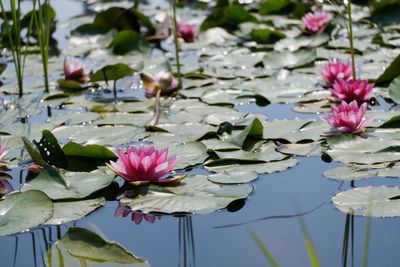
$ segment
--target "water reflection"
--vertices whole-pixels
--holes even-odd
[[[115,211],[114,216],[114,217],[118,217],[122,215],[124,218],[131,214],[131,219],[137,226],[141,223],[143,219],[148,222],[152,224],[154,223],[156,219],[160,220],[162,216],[158,215],[154,215],[142,213],[135,212],[131,210],[130,209],[130,208],[118,202],[118,206]]]
[[[178,267],[195,267],[195,246],[193,226],[192,220],[192,216],[188,215],[187,216],[179,217],[179,247],[178,245],[179,250],[179,254]]]

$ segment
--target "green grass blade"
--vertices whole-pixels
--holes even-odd
[[[307,229],[303,219],[301,215],[299,218],[299,221],[301,228],[304,240],[308,254],[311,265],[311,266],[315,267],[319,267],[320,266],[315,249],[313,245]]]
[[[252,228],[248,227],[246,228],[257,245],[267,258],[270,262],[272,266],[277,267],[281,266],[279,264],[264,244],[259,238]]]

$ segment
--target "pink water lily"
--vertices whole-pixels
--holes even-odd
[[[75,58],[71,57],[68,56],[64,61],[64,68],[65,80],[71,80],[76,81],[80,83],[84,83],[88,81],[89,71],[83,62],[82,62]]]
[[[307,32],[314,34],[321,32],[325,27],[332,19],[334,14],[320,10],[315,11],[317,12],[311,13],[313,12],[308,12],[302,19],[304,26]]]
[[[126,155],[121,149],[118,149],[118,156],[121,164],[111,161],[107,166],[115,173],[130,183],[135,185],[139,185],[152,183],[157,184],[171,184],[178,183],[185,177],[160,179],[165,175],[176,165],[179,159],[175,155],[168,158],[168,147],[161,150],[157,150],[152,146],[148,148],[143,145],[138,149],[133,146],[127,149]]]
[[[177,28],[178,26],[178,35],[186,42],[193,42],[193,41],[195,37],[195,25],[182,23],[178,23]]]
[[[122,215],[124,218],[131,214],[131,220],[135,222],[135,224],[139,225],[142,221],[144,219],[148,222],[152,224],[154,223],[156,219],[160,220],[161,218],[161,216],[134,212],[119,202],[118,205],[118,206],[114,214],[114,217],[117,217]]]
[[[335,61],[330,61],[322,66],[322,68],[321,73],[317,74],[324,79],[328,85],[332,85],[336,80],[341,79],[345,81],[347,81],[352,78],[353,73],[352,68],[350,62],[344,63],[339,60]]]
[[[355,81],[347,81],[339,79],[334,82],[333,88],[329,89],[333,97],[340,101],[345,101],[349,103],[354,100],[361,104],[369,100],[375,96],[371,92],[374,86],[374,83],[368,86],[368,80],[362,81],[364,80],[358,79]]]
[[[337,107],[332,104],[331,108],[333,116],[326,113],[325,115],[321,115],[320,118],[338,130],[331,131],[323,134],[328,135],[335,135],[343,133],[354,133],[354,134],[362,132],[365,127],[376,117],[374,116],[364,118],[365,113],[367,109],[367,103],[363,103],[359,108],[357,101],[355,100],[349,104],[344,101]]]
[[[142,73],[141,77],[146,89],[146,97],[149,98],[154,97],[156,94],[157,90],[161,90],[162,94],[167,94],[178,86],[179,84],[178,80],[169,72],[161,71],[157,73],[152,77]]]
[[[8,165],[10,162],[9,161],[4,159],[4,158],[7,154],[10,151],[7,149],[8,141],[7,139],[5,142],[0,145],[0,165]],[[1,136],[0,138],[0,144],[1,142]]]

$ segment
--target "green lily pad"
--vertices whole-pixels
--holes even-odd
[[[130,198],[125,197],[120,200],[123,205],[127,205],[133,210],[139,210],[146,213],[150,212],[173,213],[181,213],[206,214],[226,207],[234,200],[247,198],[254,188],[248,184],[238,185],[225,185],[213,183],[208,180],[208,176],[202,175],[190,176],[183,180],[180,185],[171,187],[161,187],[153,185],[135,188],[133,192],[134,197]]]
[[[112,81],[118,80],[122,78],[135,72],[136,70],[133,69],[127,65],[122,63],[116,63],[118,64],[111,65],[107,65],[101,69],[90,75],[90,80],[91,82],[102,81],[109,81],[114,80]]]
[[[400,152],[394,150],[384,150],[390,146],[387,141],[380,138],[375,138],[372,136],[369,138],[363,138],[357,135],[345,134],[340,134],[342,135],[335,136],[328,139],[328,144],[329,148],[325,151],[333,160],[342,162],[346,164],[352,163],[365,164],[371,164],[392,161],[396,161],[400,159]],[[393,145],[397,144],[392,141]]]
[[[251,138],[258,139],[264,138],[263,137],[263,132],[264,128],[263,125],[258,118],[255,118],[248,126],[236,135],[230,137],[225,139],[225,141],[242,148],[247,151],[248,146],[250,142],[249,142]]]
[[[71,198],[76,199],[83,198],[109,185],[114,180],[115,174],[107,174],[102,170],[98,170],[90,172],[68,172],[60,175],[56,170],[46,164],[41,172],[35,179],[28,183],[25,183],[20,190],[23,192],[30,190],[39,190],[44,192],[52,199],[67,199]]]
[[[284,154],[290,154],[300,156],[319,156],[321,153],[321,149],[319,143],[313,142],[312,143],[298,144],[281,144],[275,149],[278,151]]]
[[[382,85],[390,83],[393,79],[400,75],[400,55],[393,60],[387,68],[385,68],[383,73],[376,79],[375,83],[378,85]]]
[[[71,227],[65,235],[65,236],[55,243],[47,252],[44,258],[47,266],[80,266],[83,264],[88,267],[101,266],[126,266],[127,264],[139,267],[149,267],[150,265],[144,260],[137,257],[132,253],[128,251],[121,245],[115,242],[110,242],[93,232],[83,228],[77,227]]]
[[[207,161],[204,166],[206,170],[213,172],[222,173],[228,172],[233,173],[246,171],[247,172],[254,171],[258,173],[272,173],[285,170],[296,165],[299,162],[295,159],[288,159],[263,163],[245,164],[237,164],[237,162],[232,162],[232,163],[225,161],[222,162],[218,160],[211,161]]]
[[[269,142],[265,144],[260,148],[255,151],[249,151],[251,152],[241,150],[229,151],[217,151],[215,152],[220,159],[231,160],[244,161],[248,162],[255,161],[264,161],[264,162],[280,160],[284,159],[287,156],[280,153],[275,150],[276,146],[273,142]]]
[[[1,222],[0,227],[0,236],[14,234],[38,226],[44,223],[53,216],[53,205],[51,199],[43,192],[35,190],[24,192],[19,192],[8,195],[4,200],[0,201],[0,218]]]
[[[399,104],[400,102],[400,77],[397,77],[390,83],[389,88],[389,93],[392,100]]]
[[[345,213],[351,213],[355,215],[378,217],[389,217],[400,216],[400,202],[399,198],[400,194],[400,187],[388,187],[384,186],[378,187],[370,187],[365,187],[357,188],[339,193],[332,198],[333,203],[337,209]]]
[[[113,40],[109,45],[108,48],[112,48],[114,53],[117,55],[122,55],[133,51],[145,54],[149,54],[151,50],[150,46],[146,39],[138,33],[132,30],[124,30],[117,33]]]
[[[80,219],[87,215],[96,209],[100,207],[105,205],[105,197],[99,197],[101,198],[94,199],[74,201],[62,202],[57,202],[53,203],[54,208],[54,212],[53,217],[48,220],[45,224],[52,225],[57,225],[62,224],[76,220]]]
[[[234,184],[247,183],[252,181],[258,178],[258,173],[254,171],[246,171],[230,172],[226,171],[228,172],[214,174],[208,176],[208,180],[215,183],[228,184]]]
[[[268,121],[263,123],[264,129],[263,135],[265,139],[283,139],[287,140],[292,143],[295,143],[302,140],[311,140],[315,141],[321,139],[320,135],[330,129],[329,125],[325,123],[320,121],[316,121],[312,119],[297,119],[289,120],[286,119],[282,120],[278,120]]]
[[[374,171],[362,170],[359,169],[346,166],[342,166],[338,167],[334,167],[324,172],[322,174],[328,178],[337,180],[342,181],[348,181],[364,179],[376,176],[378,172]]]
[[[278,69],[285,68],[292,69],[303,66],[312,62],[316,59],[316,49],[311,49],[305,50],[301,50],[291,53],[287,52],[275,51],[270,52],[266,54],[263,60],[263,63],[266,68],[274,69]]]

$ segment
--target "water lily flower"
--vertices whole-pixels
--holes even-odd
[[[368,87],[368,80],[362,81],[364,80],[358,79],[355,81],[347,81],[339,79],[334,82],[333,88],[329,89],[331,93],[337,100],[341,101],[345,101],[349,103],[354,100],[361,104],[369,100],[375,96],[371,92],[374,86],[374,82]]]
[[[365,113],[367,109],[367,103],[363,103],[359,108],[357,101],[355,99],[349,104],[344,101],[337,107],[332,104],[331,108],[333,116],[326,113],[325,115],[321,115],[320,118],[338,130],[331,131],[323,134],[328,135],[335,135],[343,133],[354,133],[354,134],[362,132],[365,127],[376,117],[374,116],[364,118]]]
[[[71,57],[68,56],[64,61],[64,68],[65,80],[71,80],[76,81],[80,83],[84,83],[87,82],[89,74],[89,70],[87,68],[84,64],[84,63],[75,58]]]
[[[195,35],[195,25],[182,23],[178,23],[177,27],[178,31],[178,36],[182,38],[185,42],[193,42]]]
[[[3,144],[0,145],[0,165],[8,165],[9,163],[9,161],[4,159],[4,158],[7,154],[10,151],[7,149],[8,141],[7,139]],[[1,142],[1,136],[0,138],[0,144]]]
[[[326,81],[328,85],[332,85],[336,80],[341,79],[345,81],[347,81],[352,78],[353,73],[352,68],[350,62],[344,63],[339,60],[335,61],[330,61],[322,66],[322,70],[321,73],[316,73]]]
[[[152,77],[144,73],[141,73],[141,79],[146,89],[146,97],[149,98],[156,96],[157,90],[161,90],[162,95],[163,94],[167,94],[169,93],[179,85],[179,84],[178,80],[169,72],[161,71],[157,73]]]
[[[115,173],[133,185],[140,185],[152,183],[155,184],[176,184],[187,176],[183,176],[178,178],[170,178],[160,179],[165,175],[176,165],[179,160],[175,155],[168,158],[168,147],[161,150],[157,150],[152,146],[148,148],[143,145],[138,149],[133,146],[127,149],[126,155],[121,149],[118,149],[118,156],[121,164],[111,161],[107,166]]]
[[[315,13],[309,12],[304,16],[303,16],[302,20],[305,28],[307,32],[314,34],[321,32],[332,19],[334,14],[320,10],[317,10]]]
[[[125,218],[126,217],[131,213],[131,220],[135,222],[135,224],[139,225],[142,221],[144,219],[148,222],[152,224],[154,223],[156,219],[160,220],[161,218],[161,216],[134,212],[123,205],[122,205],[119,201],[118,206],[114,214],[114,217],[117,217],[121,215]]]
[[[8,181],[4,179],[0,179],[0,196],[2,196],[6,195],[11,192],[13,191],[13,187],[12,186]]]

